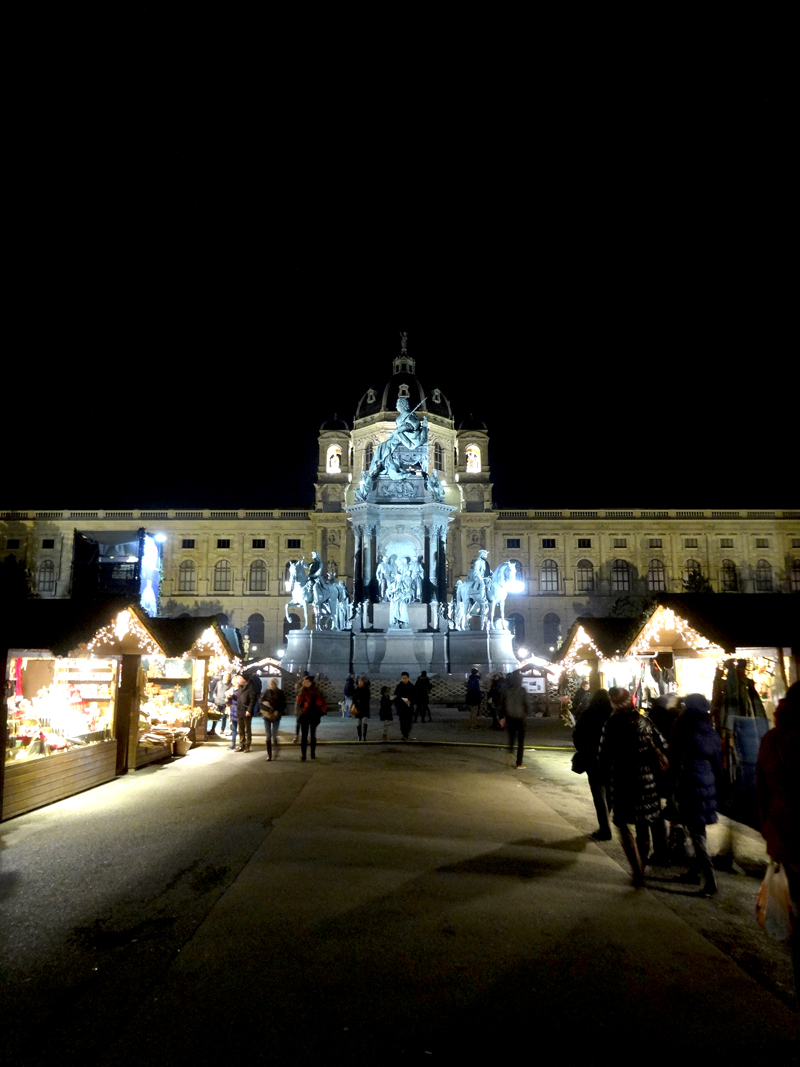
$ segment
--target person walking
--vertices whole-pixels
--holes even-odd
[[[370,716],[370,690],[363,675],[358,678],[352,699],[353,713],[357,720],[358,741],[366,741],[367,737],[368,722],[366,721]]]
[[[300,689],[296,699],[296,713],[301,735],[301,761],[306,761],[306,754],[310,744],[310,758],[315,760],[316,738],[316,731],[322,716],[327,713],[327,708],[321,692],[314,682],[314,675],[307,672],[303,676]]]
[[[412,722],[414,691],[414,686],[410,681],[409,672],[403,671],[401,675],[401,679],[395,689],[394,698],[394,703],[397,710],[400,723],[402,741],[408,741]]]
[[[499,674],[495,673],[492,678],[487,696],[487,702],[492,718],[492,724],[491,729],[500,731],[501,727],[499,719],[502,708],[502,681]]]
[[[476,721],[482,698],[480,683],[480,675],[477,668],[472,668],[467,681],[466,702],[470,715],[470,729],[476,728]]]
[[[380,698],[379,717],[383,724],[383,731],[382,742],[388,741],[388,733],[389,723],[393,721],[392,708],[392,700],[388,685],[381,688]]]
[[[614,687],[608,692],[614,711],[603,728],[599,752],[599,766],[607,785],[613,822],[620,832],[621,842],[631,867],[634,887],[644,886],[644,872],[650,841],[650,825],[660,819],[660,805],[654,770],[665,750],[666,744],[650,719],[638,713],[627,690]],[[630,825],[635,825],[636,839],[632,834]]]
[[[342,715],[342,719],[347,718],[350,714],[350,709],[356,686],[356,680],[354,672],[351,671],[344,685],[344,706]]]
[[[428,722],[432,721],[429,706],[429,701],[432,685],[427,675],[427,671],[422,670],[414,685],[414,702],[413,721],[415,724],[418,720],[424,723],[427,715]]]
[[[671,733],[669,767],[671,787],[680,820],[690,835],[694,846],[695,858],[685,880],[693,880],[697,885],[703,877],[701,895],[712,896],[718,891],[706,834],[706,826],[717,822],[716,781],[722,770],[721,753],[721,740],[714,727],[710,714],[710,704],[703,694],[692,694],[683,699],[684,710],[675,723]]]
[[[794,682],[776,709],[774,728],[768,731],[761,742],[756,769],[756,785],[762,834],[765,839],[767,852],[773,862],[784,867],[788,883],[792,925],[790,944],[797,998],[800,1003],[798,987],[800,980],[800,682]]]
[[[234,676],[231,681],[231,685],[227,692],[226,699],[230,714],[231,743],[228,750],[236,750],[237,746],[238,724],[238,716],[237,712],[238,698],[241,683],[240,676]]]
[[[598,829],[592,833],[592,837],[598,840],[610,840],[612,836],[608,809],[606,783],[598,762],[601,737],[606,723],[614,711],[606,689],[598,689],[581,715],[573,732],[573,742],[587,776],[598,821]]]
[[[212,719],[212,725],[208,737],[223,736],[226,730],[229,714],[227,700],[227,693],[231,686],[231,675],[229,671],[213,678],[209,690],[210,699],[214,706],[215,719]],[[217,720],[220,722],[219,736],[216,731]]]
[[[249,679],[239,676],[240,682],[237,697],[237,717],[239,725],[239,744],[235,751],[250,753],[252,741],[252,719],[259,706],[261,694],[261,686],[260,679],[257,674],[253,674]]]
[[[278,685],[278,680],[274,677],[270,679],[268,690],[263,696],[261,704],[264,718],[267,750],[267,760],[271,761],[277,758],[279,751],[279,729],[281,717],[286,708],[286,696]]]
[[[525,736],[525,720],[530,708],[527,692],[523,688],[519,672],[515,671],[506,677],[503,689],[501,715],[500,724],[506,727],[508,734],[508,747],[509,755],[513,760],[514,746],[516,741],[516,769],[524,769],[523,759]]]

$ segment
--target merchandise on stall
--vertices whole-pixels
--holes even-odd
[[[115,659],[60,659],[26,656],[9,658],[6,763],[18,763],[60,754],[112,739],[114,735],[115,696],[117,688],[118,664]]]

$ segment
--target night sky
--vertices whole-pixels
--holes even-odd
[[[19,157],[14,200],[9,367],[5,377],[5,443],[15,472],[4,480],[2,508],[311,507],[318,427],[335,413],[351,422],[360,395],[389,378],[403,328],[425,389],[440,388],[452,402],[456,423],[472,414],[488,423],[495,504],[501,507],[797,507],[796,230],[791,101],[798,95],[787,4],[759,12],[751,4],[716,13],[666,41],[612,57],[593,47],[594,65],[566,67],[545,85],[541,63],[512,105],[470,107],[430,137],[416,127],[382,127],[363,112],[320,110],[295,127],[266,113],[246,138],[210,85],[197,81],[196,95],[154,79],[115,109],[88,85],[62,85]]]

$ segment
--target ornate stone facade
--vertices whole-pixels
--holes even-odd
[[[160,611],[166,615],[222,614],[267,655],[284,643],[287,564],[318,551],[326,568],[363,602],[380,558],[369,501],[357,502],[356,491],[380,444],[396,429],[397,400],[402,397],[427,420],[428,472],[436,472],[442,500],[424,494],[426,519],[410,542],[438,593],[451,594],[457,580],[465,578],[480,549],[488,550],[490,566],[513,560],[524,583],[524,592],[509,595],[505,607],[519,641],[533,651],[547,653],[579,615],[602,616],[655,592],[681,592],[699,583],[728,596],[740,592],[800,592],[800,510],[531,510],[493,511],[487,426],[470,418],[457,425],[446,397],[437,388],[427,398],[415,374],[414,361],[404,349],[384,390],[368,389],[358,402],[353,427],[338,418],[321,426],[314,510],[173,510],[0,512],[0,561],[12,556],[27,567],[36,596],[69,597],[74,531],[146,531],[164,534]]]

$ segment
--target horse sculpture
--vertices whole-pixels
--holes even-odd
[[[509,592],[518,591],[520,584],[516,575],[516,564],[511,561],[505,561],[498,566],[487,581],[474,577],[457,581],[454,593],[454,622],[457,630],[467,630],[469,626],[469,618],[474,615],[481,616],[481,629],[485,631],[494,628],[503,629],[507,626],[504,613],[505,602]],[[500,619],[495,622],[495,609],[500,606]]]
[[[328,628],[335,630],[346,630],[349,619],[349,598],[344,584],[333,581],[326,581],[318,580],[314,583],[313,594],[313,600],[315,612],[315,627],[318,631]]]
[[[308,630],[308,604],[313,600],[314,594],[313,583],[309,583],[304,559],[297,561],[291,561],[289,567],[289,580],[291,587],[291,597],[285,606],[285,614],[287,622],[292,623],[289,614],[289,606],[294,605],[302,607],[304,618],[303,630]]]

